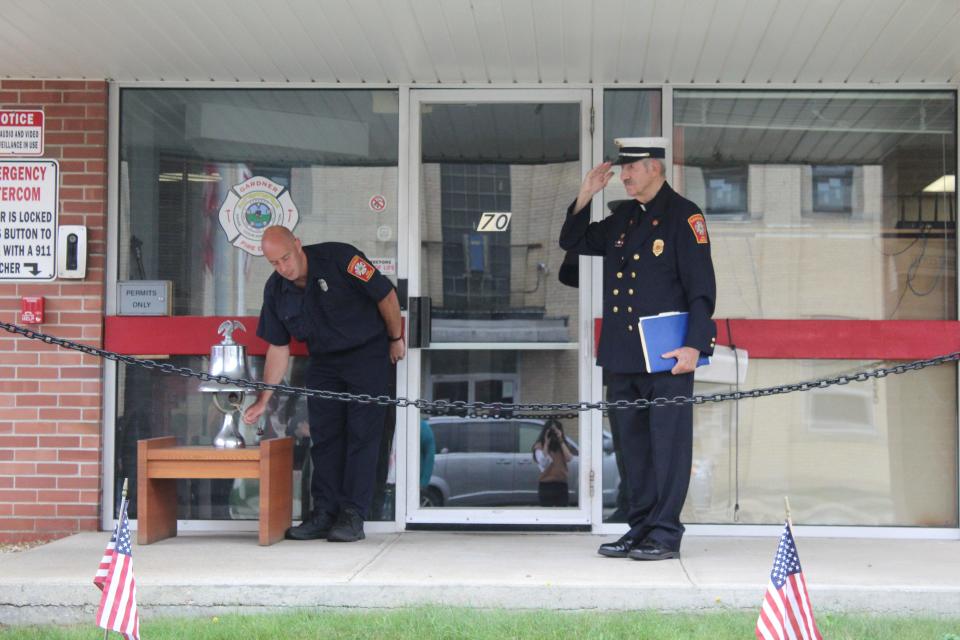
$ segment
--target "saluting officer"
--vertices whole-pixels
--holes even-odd
[[[311,389],[358,394],[387,395],[392,366],[405,355],[398,298],[391,282],[370,264],[361,252],[349,244],[329,242],[305,246],[283,226],[267,227],[262,238],[263,254],[275,270],[266,283],[257,335],[268,342],[263,382],[278,384],[288,369],[290,337],[306,342],[309,353],[306,384]],[[297,540],[325,538],[333,542],[349,542],[364,539],[363,521],[373,493],[378,452],[387,408],[382,406],[309,397],[308,406],[311,440],[313,513],[298,526],[287,529],[286,538]],[[264,391],[244,413],[244,422],[253,423],[263,412],[273,391]]]
[[[630,200],[610,202],[611,214],[600,222],[590,222],[590,199],[607,185],[613,175],[612,162],[604,162],[587,173],[575,202],[569,207],[560,237],[560,247],[580,255],[603,256],[603,321],[596,364],[604,368],[609,401],[692,395],[693,373],[700,354],[713,354],[717,330],[711,317],[715,306],[716,286],[705,219],[700,208],[674,191],[666,182],[664,161],[668,141],[664,138],[626,138],[617,140],[621,178]],[[630,503],[628,518],[630,530],[617,541],[601,545],[598,551],[603,556],[651,560],[678,558],[684,528],[679,519],[690,480],[692,456],[692,404],[636,409],[616,409]],[[661,356],[678,360],[670,372],[646,373],[637,324],[639,317],[673,311],[689,311],[688,331],[684,345]]]

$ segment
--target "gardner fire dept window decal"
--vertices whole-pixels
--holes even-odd
[[[267,178],[260,176],[254,176],[231,188],[219,210],[220,223],[230,242],[235,246],[254,256],[263,256],[260,244],[263,232],[269,226],[281,225],[293,231],[298,222],[300,216],[287,188]]]

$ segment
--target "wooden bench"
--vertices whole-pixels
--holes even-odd
[[[261,441],[260,446],[241,449],[220,449],[209,446],[176,446],[175,437],[159,437],[138,441],[137,538],[139,544],[144,545],[177,535],[177,479],[221,479],[252,478],[259,479],[259,545],[270,545],[282,539],[292,520],[292,486],[293,438],[288,437]]]

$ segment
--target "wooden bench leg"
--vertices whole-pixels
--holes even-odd
[[[292,524],[292,473],[293,439],[288,437],[261,441],[260,448],[259,544],[263,546],[270,545],[283,539],[285,530]]]
[[[175,437],[166,437],[138,441],[138,465],[137,538],[138,544],[144,545],[177,535],[177,495],[175,479],[158,479],[149,477],[148,453],[150,449],[175,446]]]

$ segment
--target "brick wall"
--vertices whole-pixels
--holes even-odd
[[[98,359],[0,331],[0,542],[59,537],[78,531],[98,529],[101,443],[102,365]],[[45,320],[39,331],[97,346],[102,344],[106,215],[107,115],[107,84],[102,81],[46,80],[0,80],[0,109],[43,109],[45,116],[45,156],[60,162],[60,195],[59,224],[84,224],[88,231],[87,277],[82,280],[59,280],[38,284],[0,282],[0,319],[19,324],[20,296],[45,296]]]

